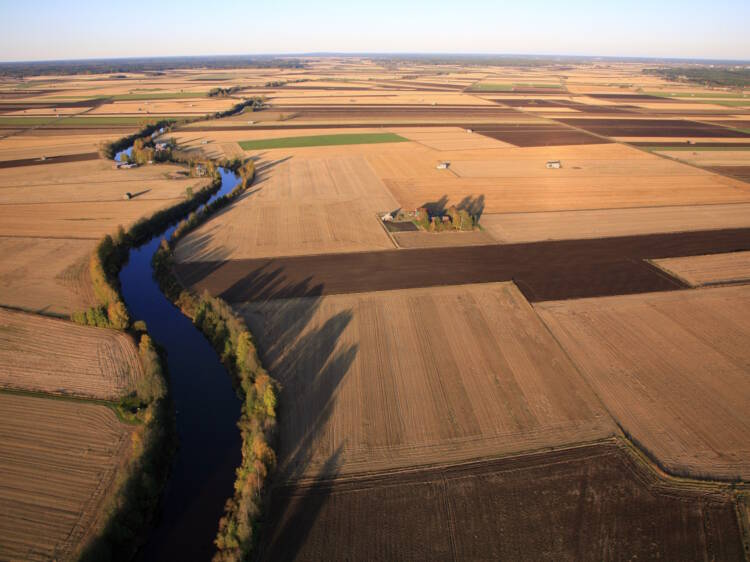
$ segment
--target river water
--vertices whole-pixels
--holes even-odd
[[[232,386],[230,377],[211,345],[186,316],[164,296],[152,274],[151,260],[162,238],[169,238],[174,230],[174,226],[130,252],[129,261],[120,274],[122,293],[133,320],[144,320],[153,339],[167,350],[170,392],[175,404],[179,447],[163,499],[160,520],[138,557],[141,561],[194,560],[210,560],[215,550],[213,543],[226,500],[232,496],[235,470],[241,463],[241,437],[236,424],[240,416],[240,402]],[[220,168],[222,182],[220,190],[212,197],[211,201],[231,191],[240,179],[231,172]]]

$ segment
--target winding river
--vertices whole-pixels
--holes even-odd
[[[241,437],[236,424],[240,416],[240,402],[232,386],[230,377],[211,345],[187,317],[164,296],[152,274],[151,260],[162,238],[169,238],[174,230],[172,226],[139,247],[131,249],[128,262],[120,274],[123,297],[134,320],[144,320],[152,338],[167,350],[170,392],[175,404],[179,447],[162,501],[161,517],[137,559],[144,561],[185,560],[210,560],[215,550],[213,543],[226,500],[232,496],[235,470],[241,463]],[[240,180],[233,172],[220,168],[222,183],[220,189],[210,201],[230,192]]]

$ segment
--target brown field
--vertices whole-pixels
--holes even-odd
[[[73,559],[76,550],[96,525],[102,503],[115,477],[116,472],[130,445],[130,428],[119,422],[114,412],[106,407],[79,402],[22,396],[0,392],[0,538],[0,558],[7,560],[47,561]]]
[[[677,119],[626,119],[562,118],[558,120],[570,125],[601,135],[619,137],[678,137],[697,138],[701,137],[722,138],[750,138],[750,134],[740,132],[707,123]]]
[[[128,132],[101,132],[93,133],[87,130],[82,134],[67,134],[63,131],[53,135],[51,134],[29,133],[0,140],[0,161],[30,158],[49,157],[72,154],[94,152],[98,151],[100,143],[124,136]]]
[[[67,321],[12,311],[0,308],[0,362],[3,366],[0,376],[0,387],[113,400],[130,391],[142,371],[137,350],[131,338],[123,333],[77,325]]]
[[[41,313],[67,315],[87,308],[96,304],[89,275],[89,257],[96,243],[91,240],[12,237],[0,237],[0,305],[15,307]]]
[[[732,253],[717,254],[655,260],[652,262],[669,273],[682,279],[693,286],[743,282],[750,280],[750,252],[736,252]]]
[[[532,242],[546,240],[581,239],[702,230],[750,227],[750,203],[743,204],[675,206],[569,211],[492,214],[483,214],[481,221],[482,227],[496,240],[502,243]]]
[[[399,248],[421,248],[480,245],[493,244],[497,242],[489,233],[478,230],[468,232],[450,232],[434,233],[421,231],[411,232],[399,232],[391,233]]]
[[[393,248],[393,244],[379,220],[377,213],[390,211],[398,207],[365,159],[357,156],[335,155],[339,147],[333,147],[333,154],[329,151],[327,157],[298,158],[282,158],[269,164],[268,172],[262,172],[255,188],[226,210],[184,238],[177,247],[176,255],[177,261],[198,261],[286,255],[302,255],[329,252],[343,252]]]
[[[657,206],[698,205],[750,202],[750,190],[745,183],[620,145],[597,146],[528,148],[456,152],[454,159],[450,152],[434,153],[425,148],[408,146],[385,154],[373,154],[367,158],[400,205],[406,209],[413,209],[446,196],[447,205],[469,198],[483,197],[484,213],[532,212]],[[545,169],[545,161],[560,158],[564,167],[558,170]],[[435,170],[435,164],[443,159],[450,160],[452,172]]]
[[[687,150],[671,151],[667,150],[663,151],[657,151],[656,153],[701,166],[750,166],[750,150],[736,150],[726,149],[724,150],[699,150],[693,151]]]
[[[22,204],[0,205],[0,236],[67,238],[78,238],[98,240],[105,234],[114,232],[120,224],[126,227],[142,217],[148,217],[158,210],[179,201],[180,199],[163,200],[147,199],[140,200],[135,199],[128,201],[112,201],[79,203],[75,204],[65,203]]]
[[[747,479],[750,474],[750,411],[748,407],[750,356],[747,343],[750,332],[750,286],[739,286],[536,304],[535,308],[556,338],[620,425],[665,466],[671,470],[692,475]]]
[[[261,560],[552,560],[580,560],[591,561],[633,559],[699,560],[743,560],[743,546],[729,494],[688,488],[659,478],[612,441],[572,449],[493,461],[376,476],[366,479],[350,479],[276,488],[273,493],[266,539],[261,546]]]
[[[265,364],[281,384],[279,472],[285,478],[297,478],[327,472],[326,461],[334,452],[338,455],[337,472],[348,474],[498,455],[602,437],[615,431],[610,419],[513,283],[382,292],[249,303],[238,306],[259,341]]]

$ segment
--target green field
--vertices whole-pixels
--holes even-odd
[[[470,90],[481,91],[513,91],[513,85],[506,83],[478,83],[474,84],[470,87]]]
[[[245,141],[240,141],[239,144],[243,150],[256,150],[263,149],[309,147],[343,145],[405,142],[409,140],[392,133],[356,133],[354,134],[338,134],[309,136],[289,137],[269,139]]]

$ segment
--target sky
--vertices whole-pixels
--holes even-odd
[[[711,2],[690,0],[514,0],[467,0],[450,2],[441,0],[316,0],[287,0],[242,2],[235,0],[127,0],[123,2],[43,0],[0,0],[0,57],[1,61],[228,54],[277,54],[317,52],[541,54],[692,58],[750,60],[750,0],[716,0]]]

